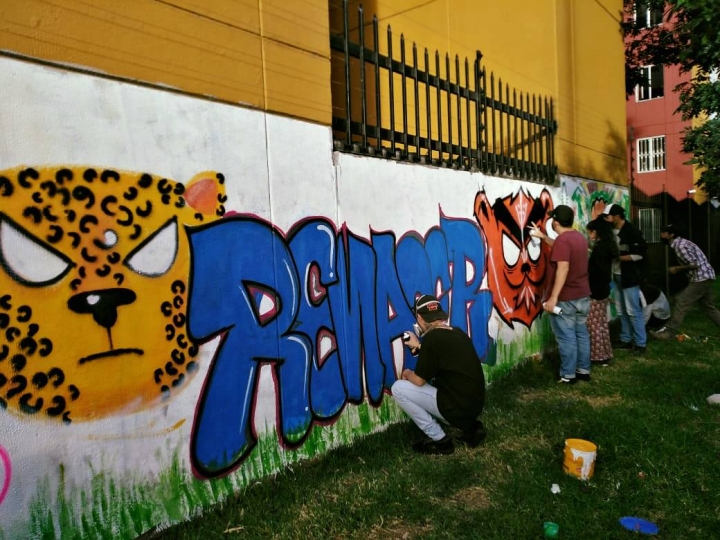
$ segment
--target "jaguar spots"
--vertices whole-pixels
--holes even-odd
[[[152,406],[180,390],[197,369],[198,346],[187,336],[186,315],[190,253],[185,227],[199,225],[224,216],[224,177],[214,172],[201,173],[185,184],[150,174],[81,167],[17,168],[0,172],[0,406],[15,414],[63,420],[88,420],[112,413],[132,412]]]

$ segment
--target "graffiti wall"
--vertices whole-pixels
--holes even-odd
[[[420,292],[438,294],[454,325],[470,333],[491,382],[528,356],[541,354],[554,344],[541,309],[549,251],[527,235],[531,222],[550,230],[546,212],[562,201],[575,206],[581,227],[604,196],[607,202],[625,201],[628,195],[614,188],[565,178],[560,188],[333,153],[329,128],[241,108],[0,58],[0,308],[0,538],[27,538],[112,536],[124,539],[195,516],[258,478],[403,419],[388,393],[401,370],[414,362],[399,337],[414,321],[409,307]]]

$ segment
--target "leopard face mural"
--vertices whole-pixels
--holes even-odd
[[[13,413],[69,421],[94,419],[112,413],[127,413],[147,408],[179,391],[196,369],[197,345],[187,337],[186,314],[190,253],[184,226],[204,223],[224,215],[224,180],[221,174],[201,173],[186,185],[147,174],[88,168],[22,168],[0,171],[0,406]]]
[[[549,210],[554,207],[549,191],[543,190],[539,197],[533,199],[523,188],[516,194],[512,194],[502,199],[498,198],[491,204],[483,190],[476,195],[473,213],[484,232],[487,244],[487,262],[488,284],[493,294],[493,303],[502,320],[512,328],[515,321],[529,327],[542,309],[541,303],[545,276],[550,250],[546,244],[530,236],[529,231],[533,223],[546,231]]]

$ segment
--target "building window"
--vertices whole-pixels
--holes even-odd
[[[662,170],[666,170],[665,151],[665,136],[638,139],[637,144],[637,168],[638,172],[649,172]]]
[[[638,211],[638,221],[639,228],[642,232],[647,242],[652,243],[660,243],[660,233],[662,214],[661,210],[657,208],[640,208]]]
[[[639,28],[649,28],[661,24],[663,16],[663,11],[659,9],[651,9],[647,1],[638,0],[635,5],[635,16],[636,26]]]
[[[641,68],[642,80],[638,87],[637,101],[642,101],[665,96],[664,95],[664,89],[663,66],[659,65],[654,66],[649,66]]]

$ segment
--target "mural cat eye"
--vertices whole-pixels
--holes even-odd
[[[61,279],[74,264],[64,255],[27,232],[4,215],[0,213],[0,263],[13,279],[25,285],[38,287],[50,285]]]

